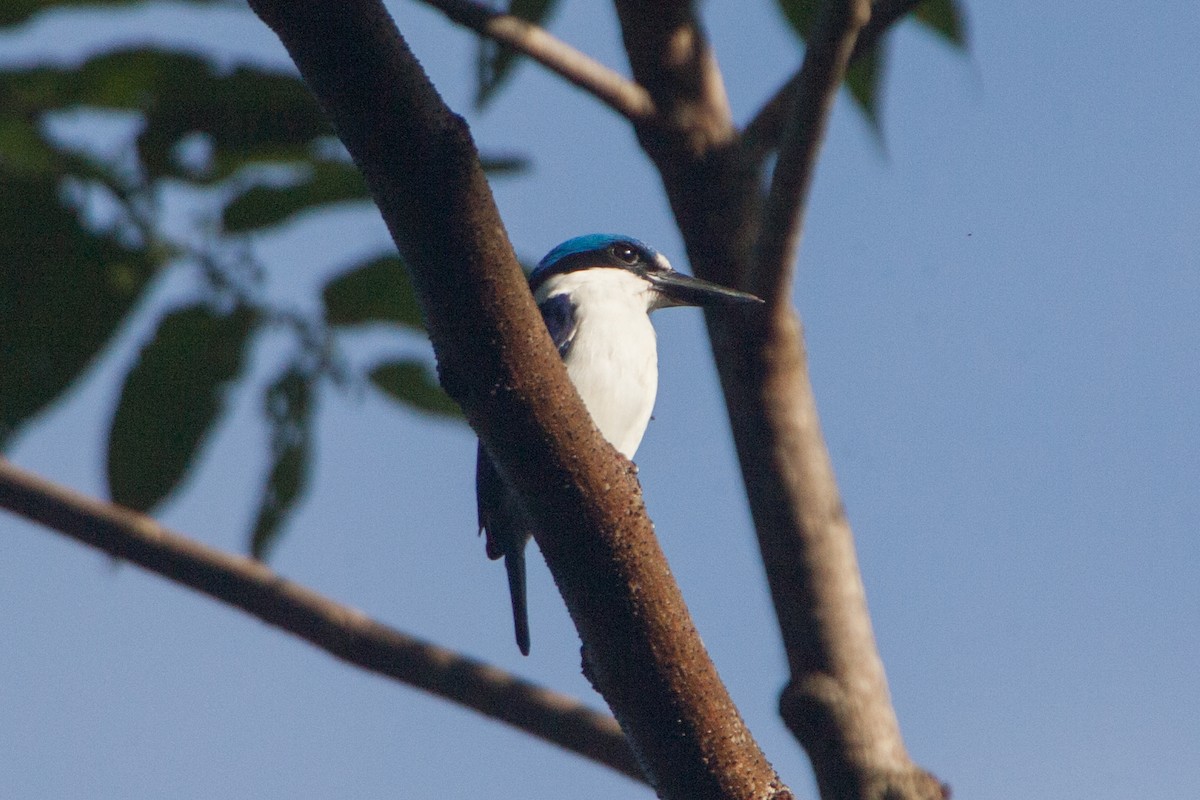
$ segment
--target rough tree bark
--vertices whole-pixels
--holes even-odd
[[[798,247],[807,192],[830,109],[859,35],[871,15],[866,0],[829,0],[820,5],[801,71],[783,90],[751,137],[741,137],[729,114],[719,70],[692,3],[615,0],[634,77],[648,89],[659,114],[653,125],[634,121],[640,142],[659,170],[696,274],[755,292],[767,301],[767,314],[742,320],[707,314],[708,326],[761,551],[792,675],[780,700],[781,715],[811,757],[823,800],[891,798],[930,800],[946,796],[946,787],[908,758],[872,632],[852,537],[821,430],[808,373],[800,320],[791,304],[792,271]],[[889,2],[882,21],[868,30],[873,39],[914,4]],[[771,187],[764,198],[760,188],[763,155],[779,148]]]
[[[585,673],[610,705],[659,795],[666,798],[758,798],[791,796],[754,742],[709,661],[653,535],[633,469],[597,433],[547,335],[508,242],[464,122],[445,107],[379,2],[295,2],[253,0],[251,6],[279,35],[362,172],[409,268],[426,318],[444,387],[461,406],[501,472],[523,499],[539,530],[536,538],[583,641]]]

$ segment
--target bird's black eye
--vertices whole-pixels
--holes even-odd
[[[610,253],[621,262],[630,265],[636,265],[641,259],[641,254],[636,248],[627,243],[616,243],[610,247]]]

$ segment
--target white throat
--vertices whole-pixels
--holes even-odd
[[[565,361],[569,375],[599,430],[616,449],[628,458],[632,458],[642,440],[652,412],[657,390],[657,366],[656,339],[648,314],[655,304],[656,293],[645,280],[628,271],[614,268],[591,268],[548,277],[538,289],[536,296],[538,303],[557,295],[567,294],[574,307],[574,318],[577,328]]]

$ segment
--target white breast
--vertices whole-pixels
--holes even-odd
[[[575,308],[576,332],[565,360],[568,373],[600,432],[624,456],[632,458],[642,440],[652,412],[657,390],[657,362],[655,333],[647,314],[653,296],[649,285],[636,275],[620,269],[594,268],[549,277],[536,293],[539,302],[556,295],[568,293]]]

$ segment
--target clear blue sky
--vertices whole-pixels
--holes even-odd
[[[968,3],[971,49],[965,58],[909,26],[893,37],[882,148],[844,97],[837,108],[813,195],[797,282],[824,424],[856,535],[873,619],[912,756],[972,800],[1026,797],[1107,799],[1200,796],[1200,204],[1200,7],[1183,0],[1143,10],[1118,4]],[[234,611],[10,517],[0,517],[6,556],[0,562],[0,795],[9,798],[309,798],[650,796],[636,784],[419,692],[362,673]],[[279,571],[400,627],[599,703],[579,674],[578,641],[540,558],[531,570],[533,656],[523,660],[513,645],[502,569],[485,558],[474,527],[473,438],[467,427],[420,417],[370,395],[323,395],[313,490],[273,561]],[[650,512],[708,648],[768,757],[802,796],[815,797],[806,760],[774,714],[785,671],[698,312],[679,309],[658,315],[663,375],[656,415],[638,457]],[[590,230],[622,230],[649,241],[687,268],[657,180],[625,125],[557,79],[527,64],[491,111],[467,115],[484,149],[527,151],[537,158],[533,174],[495,184],[498,201],[520,255],[533,260],[562,239]],[[156,300],[97,365],[82,389],[27,431],[11,454],[16,463],[88,492],[101,493],[103,436],[122,374],[164,304],[189,292],[187,277],[159,285]],[[193,41],[228,61],[284,62],[278,42],[251,17],[228,10],[202,15],[162,9],[110,17],[44,22],[0,41],[0,58],[70,59],[87,39]],[[167,525],[221,547],[241,548],[266,453],[257,397],[271,374],[259,368],[189,487],[162,511]],[[799,53],[770,5],[721,1],[704,5],[738,118],[743,120],[798,65]],[[310,219],[256,245],[271,269],[271,294],[300,303],[337,266],[384,246],[387,233],[374,215],[350,210]],[[391,8],[449,103],[468,113],[475,40],[407,1]],[[612,12],[606,5],[570,2],[553,26],[557,34],[624,70]],[[363,360],[424,343],[367,334],[354,350]],[[283,344],[269,339],[255,351],[265,369]]]

